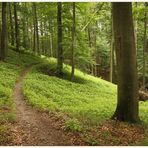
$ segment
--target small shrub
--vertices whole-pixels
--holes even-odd
[[[66,127],[67,129],[75,132],[76,130],[76,132],[80,132],[82,129],[80,123],[75,119],[71,119],[67,121],[66,121],[65,125],[66,123]]]

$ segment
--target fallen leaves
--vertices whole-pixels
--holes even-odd
[[[124,145],[122,146],[130,145],[134,145],[144,138],[144,129],[140,126],[132,124],[122,122],[114,121],[106,121],[97,128],[96,129],[92,129],[89,133],[90,137],[89,138],[91,137],[91,139],[95,139],[99,141],[99,145]]]

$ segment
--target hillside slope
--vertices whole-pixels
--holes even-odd
[[[97,78],[87,74],[85,74],[78,70],[75,71],[75,75],[74,82],[69,81],[70,73],[70,66],[64,64],[64,75],[63,79],[54,76],[54,72],[56,68],[56,60],[52,58],[47,58],[44,63],[35,67],[32,71],[27,77],[24,84],[24,93],[29,102],[33,105],[43,110],[50,111],[57,111],[64,114],[68,114],[68,120],[75,119],[79,120],[84,125],[82,126],[96,124],[103,120],[108,119],[111,117],[115,109],[116,105],[117,96],[116,95],[117,87],[111,83],[108,82],[99,78]],[[140,102],[140,115],[142,120],[148,123],[148,119],[146,117],[147,108],[148,102]]]
[[[75,137],[76,142],[83,139],[88,145],[99,145],[98,141],[104,145],[123,145],[134,144],[135,140],[138,140],[142,138],[143,133],[140,128],[132,125],[115,123],[110,121],[105,122],[110,118],[114,111],[116,106],[116,92],[117,86],[110,83],[99,78],[94,77],[90,75],[85,74],[80,71],[76,69],[75,73],[75,77],[72,83],[70,80],[70,66],[64,64],[64,76],[62,79],[56,77],[54,73],[56,68],[56,60],[53,58],[42,58],[32,55],[28,53],[20,53],[20,54],[10,50],[8,53],[8,56],[4,62],[0,62],[0,75],[1,73],[0,85],[0,145],[9,145],[10,139],[13,133],[9,128],[9,123],[16,120],[15,118],[16,114],[16,107],[13,96],[13,91],[16,81],[20,74],[23,69],[31,64],[39,63],[38,65],[34,65],[32,70],[27,76],[24,82],[23,91],[25,97],[28,103],[38,109],[42,111],[51,112],[60,118],[54,118],[60,120],[62,116],[64,120],[64,124],[60,128],[68,129],[68,131],[76,132],[77,137]],[[140,116],[142,120],[147,126],[148,122],[147,114],[148,110],[148,102],[140,102]],[[127,128],[131,132],[126,132]],[[114,130],[117,126],[118,131]],[[116,135],[112,135],[115,131]],[[13,128],[13,122],[11,126]],[[120,135],[124,135],[122,136],[119,138]],[[135,137],[131,139],[130,137]]]
[[[33,105],[47,111],[57,111],[66,114],[71,118],[75,118],[82,122],[86,124],[95,123],[110,117],[115,109],[116,99],[116,86],[108,82],[103,80],[83,73],[76,69],[75,75],[74,82],[68,80],[70,73],[70,68],[68,65],[64,65],[64,79],[58,78],[55,76],[47,76],[55,71],[56,65],[56,60],[48,58],[45,63],[34,68],[30,74],[27,77],[24,84],[24,93],[29,102]]]

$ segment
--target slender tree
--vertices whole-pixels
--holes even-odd
[[[138,90],[136,60],[136,51],[134,35],[133,19],[132,14],[132,4],[128,2],[129,3],[124,3],[114,2],[113,5],[113,26],[114,34],[115,46],[117,58],[117,62],[118,82],[118,92],[117,107],[113,117],[114,118],[121,121],[137,122],[139,119],[138,112],[139,114],[138,105]]]
[[[62,4],[63,3],[59,2],[57,4],[57,39],[58,37],[57,42],[57,47],[58,45],[57,50],[57,74],[58,76],[62,76],[63,72],[62,73],[63,67],[63,56],[62,41]]]
[[[41,21],[40,29],[41,35],[41,47],[42,51],[41,49],[42,54],[44,54],[44,42],[43,41],[44,37],[43,26],[43,22]]]
[[[115,53],[113,53],[114,49],[114,40],[113,27],[113,21],[111,20],[111,44],[110,57],[110,82],[113,82],[113,59],[114,61],[113,57],[114,58],[113,54]],[[112,12],[111,14],[111,18],[112,18]]]
[[[37,53],[36,48],[36,29],[35,16],[34,9],[34,5],[32,4],[33,18],[33,52],[36,54]]]
[[[11,8],[11,3],[9,3],[9,15],[10,23],[10,27],[11,41],[11,45],[14,46],[14,29],[13,25],[12,12],[12,8],[11,10],[12,6]]]
[[[19,48],[20,44],[19,46],[20,43],[19,30],[18,18],[17,13],[17,3],[16,2],[12,3],[14,4],[14,12],[15,26],[15,41],[16,47],[16,51],[19,51]]]
[[[74,54],[75,40],[75,31],[76,33],[75,28],[76,25],[75,20],[75,2],[72,3],[73,10],[72,8],[73,12],[73,20],[72,33],[72,45],[71,58],[71,64],[72,68],[71,73],[71,81],[73,79],[74,75],[75,64],[74,63]]]
[[[6,21],[6,17],[7,19],[6,14],[6,9],[7,3],[6,2],[2,2],[2,24],[1,35],[1,39],[0,54],[0,60],[4,60],[6,55],[7,41],[7,29],[6,24],[7,26]]]
[[[39,35],[38,22],[37,11],[36,7],[37,7],[35,2],[33,3],[34,15],[35,26],[36,36],[36,42],[37,48],[37,52],[40,56],[39,40]]]

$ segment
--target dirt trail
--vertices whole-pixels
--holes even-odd
[[[72,145],[72,143],[70,141],[70,135],[67,133],[60,127],[61,121],[53,115],[50,115],[46,113],[41,112],[30,106],[26,104],[25,98],[23,95],[22,87],[23,81],[23,80],[29,71],[31,70],[32,66],[29,66],[22,71],[21,74],[16,83],[14,91],[14,97],[16,105],[16,109],[17,121],[15,125],[14,123],[13,131],[16,132],[15,135],[16,137],[16,133],[19,134],[16,138],[15,136],[15,142],[13,142],[17,145],[41,145],[39,146],[48,145],[48,146],[55,145]]]

